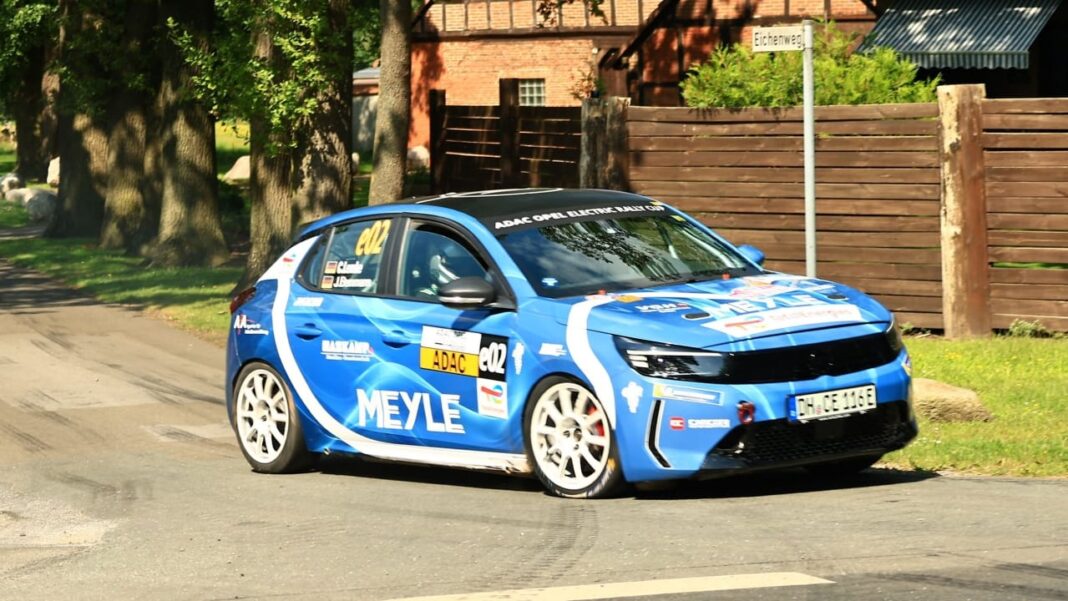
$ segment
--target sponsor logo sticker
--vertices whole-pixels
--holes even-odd
[[[436,404],[428,392],[417,392],[356,389],[358,423],[360,427],[372,426],[379,429],[411,431],[421,422],[427,432],[436,432],[464,434],[465,430],[460,418],[460,396],[453,394],[441,394]]]
[[[663,303],[647,305],[640,305],[635,307],[640,313],[671,313],[690,308],[690,305],[683,303],[673,303]]]
[[[687,426],[691,429],[724,429],[730,427],[730,420],[726,419],[700,419],[692,418],[687,420]]]
[[[525,351],[525,347],[522,342],[517,342],[514,348],[512,355],[513,362],[515,366],[515,371],[516,375],[520,375],[522,371],[523,358]]]
[[[474,332],[464,331],[428,326],[424,326],[422,331],[421,346],[436,349],[477,355],[480,349],[481,339],[481,334]]]
[[[321,340],[321,353],[328,360],[367,362],[374,356],[374,351],[370,344],[364,341],[344,340]]]
[[[477,377],[479,373],[478,365],[479,361],[478,355],[425,347],[420,347],[420,367],[424,369],[473,377]]]
[[[562,344],[550,343],[542,343],[542,344],[539,350],[539,355],[559,357],[565,356],[568,353]]]
[[[502,419],[508,419],[507,386],[505,382],[480,378],[476,380],[477,392],[477,408],[479,414]]]
[[[684,418],[680,417],[669,417],[669,425],[670,429],[678,431],[685,430],[686,424]]]
[[[269,331],[260,324],[248,318],[248,315],[242,313],[237,316],[234,322],[233,328],[239,335],[243,334],[250,335],[269,335]]]
[[[722,404],[722,399],[720,391],[708,391],[663,384],[658,383],[654,385],[653,396],[660,399],[677,400],[704,403],[718,405]]]
[[[317,308],[322,306],[323,301],[323,297],[296,297],[293,302],[293,307]]]
[[[852,305],[826,305],[822,306],[789,307],[717,320],[702,326],[734,336],[740,336],[810,325],[839,322],[859,322],[863,320],[857,307]]]

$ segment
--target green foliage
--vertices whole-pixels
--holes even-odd
[[[381,25],[379,4],[377,0],[359,0],[354,3],[354,21],[353,44],[354,60],[353,69],[357,70],[369,67],[379,58],[379,51],[381,40]]]
[[[1031,338],[1054,338],[1061,336],[1057,333],[1052,332],[1038,320],[1030,321],[1022,319],[1015,319],[1010,325],[1007,331],[1007,335],[1012,337]]]
[[[11,97],[24,83],[22,71],[28,60],[28,51],[56,35],[56,2],[38,2],[23,0],[0,0],[0,116],[5,115]]]
[[[302,132],[307,131],[312,116],[318,111],[317,92],[340,78],[348,76],[351,62],[346,27],[340,27],[329,19],[328,0],[218,0],[216,4],[217,18],[213,49],[200,45],[193,35],[172,21],[168,23],[171,34],[194,72],[193,80],[195,96],[207,103],[216,116],[263,122],[268,130],[253,133],[267,137],[269,153],[297,146]],[[257,56],[256,42],[269,39],[269,50]]]
[[[29,217],[27,212],[22,206],[0,200],[0,229],[6,229],[22,227],[29,223]]]
[[[917,66],[888,48],[876,48],[870,51],[850,53],[855,37],[828,23],[817,37],[814,52],[814,81],[815,101],[817,105],[934,102],[938,78],[928,81],[916,81]],[[803,101],[802,56],[801,52],[755,53],[740,44],[727,48],[716,49],[706,62],[693,67],[681,85],[683,98],[688,106],[702,108],[786,107],[800,105]]]

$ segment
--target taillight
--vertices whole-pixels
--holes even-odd
[[[229,309],[231,314],[235,312],[255,295],[256,289],[255,287],[250,287],[237,294],[232,298]]]

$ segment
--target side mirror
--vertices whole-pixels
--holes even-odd
[[[441,287],[438,294],[438,300],[447,307],[458,309],[476,309],[490,304],[496,300],[497,293],[493,285],[485,281],[482,277],[473,276],[459,278]]]
[[[765,253],[752,245],[744,244],[737,247],[741,254],[751,261],[759,266],[763,267],[765,259]]]

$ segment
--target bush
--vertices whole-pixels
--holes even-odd
[[[827,23],[816,36],[814,53],[815,101],[817,105],[933,102],[939,79],[916,81],[917,66],[891,49],[879,47],[861,52],[849,52],[857,36],[840,30],[832,23]],[[797,106],[803,103],[802,52],[754,53],[747,47],[735,43],[732,47],[716,49],[706,62],[692,67],[681,85],[683,98],[688,106],[699,108],[723,107],[728,108]]]

